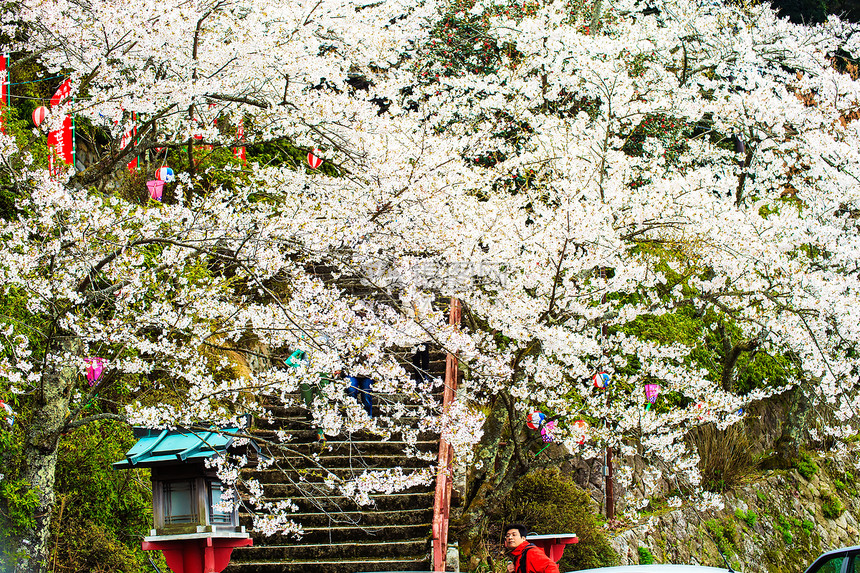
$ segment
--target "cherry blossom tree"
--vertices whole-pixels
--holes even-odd
[[[397,78],[403,43],[421,32],[422,9],[405,5],[364,6],[352,2],[275,4],[219,2],[131,5],[111,2],[15,5],[13,36],[27,38],[15,47],[18,54],[36,54],[47,75],[64,74],[72,78],[72,95],[53,109],[42,129],[55,129],[68,112],[95,134],[87,162],[78,170],[53,175],[33,157],[34,145],[44,145],[40,132],[2,135],[3,183],[19,197],[15,207],[3,220],[2,288],[10,309],[3,320],[2,390],[20,413],[14,431],[21,441],[21,478],[34,492],[34,516],[11,542],[17,571],[40,571],[46,568],[58,443],[66,432],[93,421],[114,418],[145,426],[240,425],[245,412],[267,417],[266,406],[290,399],[302,383],[316,384],[320,372],[344,371],[375,378],[377,392],[413,391],[415,383],[396,359],[394,349],[408,348],[429,336],[468,352],[468,341],[452,332],[439,313],[413,320],[398,312],[398,297],[383,305],[349,296],[315,274],[314,265],[334,265],[335,273],[361,274],[337,253],[362,250],[367,235],[386,232],[375,220],[389,199],[420,185],[441,194],[447,173],[435,170],[440,153],[409,157],[428,137],[418,121],[379,115],[379,107],[349,86],[351,78],[370,76],[383,94]],[[398,431],[402,415],[369,417],[353,402],[331,388],[314,406],[318,425],[331,434],[363,428],[382,433]],[[322,147],[328,176],[290,163],[291,155],[274,165],[251,162],[247,168],[218,155],[220,147],[283,144],[294,150]],[[142,156],[148,177],[169,158],[178,180],[167,186],[164,204],[127,189],[136,180],[122,175],[133,156]],[[376,490],[393,491],[430,478],[426,473],[394,471],[349,484],[335,479],[332,484],[360,501]],[[286,506],[262,508],[257,528],[298,532]],[[293,369],[285,361],[295,349],[305,350],[309,361]],[[96,360],[106,369],[101,379],[87,381],[86,368]],[[246,483],[253,504],[261,495],[258,484]],[[406,440],[414,439],[420,428],[406,428]],[[224,466],[223,474],[236,479],[235,468]],[[122,140],[136,122],[135,137]],[[437,406],[425,399],[429,413]]]
[[[3,183],[19,197],[15,212],[3,218],[2,288],[14,311],[4,318],[0,386],[21,411],[22,477],[38,494],[36,520],[15,540],[28,556],[15,567],[38,572],[47,554],[56,447],[64,431],[109,416],[152,427],[239,423],[244,412],[266,416],[267,401],[288,400],[302,384],[339,369],[373,377],[382,391],[413,391],[415,384],[396,357],[398,350],[431,340],[458,356],[468,374],[456,402],[443,417],[428,399],[423,423],[441,429],[470,469],[461,526],[464,542],[475,537],[488,506],[508,492],[519,475],[543,461],[524,427],[526,413],[539,408],[559,421],[555,442],[570,456],[596,457],[606,446],[645,458],[648,468],[700,495],[697,455],[683,441],[689,428],[710,421],[724,428],[741,420],[746,404],[796,387],[811,399],[807,435],[843,449],[855,418],[858,176],[858,81],[833,65],[836,52],[858,56],[858,28],[835,19],[810,28],[777,19],[769,8],[674,0],[643,6],[627,0],[590,7],[574,2],[500,4],[488,1],[461,4],[331,1],[278,3],[216,0],[191,3],[21,2],[7,28],[18,54],[35,54],[47,73],[71,76],[74,95],[53,110],[45,126],[54,130],[69,112],[96,134],[88,164],[53,177],[32,154],[43,133],[1,135]],[[313,405],[315,418],[328,434],[347,428],[411,432],[396,415],[371,418],[334,390]],[[161,204],[122,190],[124,165],[137,155],[142,169],[153,170],[169,159],[178,174]],[[352,298],[313,273],[317,264],[372,284],[382,301]],[[337,486],[363,500],[374,490],[397,489],[427,476],[395,473]],[[454,330],[427,299],[455,296],[466,306],[464,325]],[[297,531],[286,507],[268,507],[261,529]],[[242,167],[226,150],[242,145],[292,150],[274,158],[261,151]],[[111,387],[124,389],[115,408],[90,416],[86,406]],[[315,147],[323,148],[324,170],[310,171],[292,160]],[[90,388],[84,373],[91,358],[104,358],[106,374]],[[661,384],[663,398],[646,412],[643,384]],[[297,347],[308,351],[309,364],[294,369],[284,362]],[[607,392],[594,389],[590,378],[602,370],[614,381]],[[620,481],[633,477],[622,462]]]
[[[722,429],[740,421],[747,405],[793,388],[812,407],[803,414],[804,439],[845,449],[842,439],[856,432],[856,327],[850,309],[856,305],[854,195],[857,190],[857,79],[835,65],[836,52],[857,53],[858,28],[835,19],[815,27],[800,27],[779,19],[766,7],[736,7],[713,3],[616,3],[600,16],[599,31],[589,30],[594,14],[572,3],[507,6],[478,2],[454,13],[467,35],[448,34],[448,43],[475,41],[485,73],[476,78],[467,59],[455,53],[428,70],[433,123],[461,141],[462,153],[484,173],[484,184],[452,204],[453,218],[473,231],[464,249],[474,266],[504,269],[506,282],[478,287],[465,285],[460,294],[474,319],[471,327],[494,333],[490,345],[505,353],[512,373],[492,387],[491,409],[466,494],[462,541],[470,541],[483,526],[481,515],[530,466],[540,445],[528,447],[525,415],[532,407],[557,417],[564,427],[559,437],[566,451],[594,458],[608,445],[628,458],[617,478],[630,485],[633,453],[682,493],[699,489],[698,455],[683,441],[689,427],[713,421]],[[660,384],[664,401],[646,412],[645,383]],[[604,369],[615,384],[606,392],[592,389],[591,377]],[[474,400],[487,400],[486,385],[473,386]],[[584,437],[572,422],[584,418],[590,426]],[[637,482],[658,483],[642,474]]]

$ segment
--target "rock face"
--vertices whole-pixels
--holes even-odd
[[[643,522],[616,535],[611,542],[619,555],[621,564],[638,564],[650,554],[656,563],[696,564],[725,567],[719,548],[734,569],[746,573],[801,573],[820,553],[832,549],[860,544],[858,520],[860,513],[860,499],[853,473],[826,460],[818,460],[821,470],[807,464],[803,476],[797,469],[768,471],[761,477],[724,495],[725,505],[723,510],[700,513],[690,505],[674,510],[643,516]]]

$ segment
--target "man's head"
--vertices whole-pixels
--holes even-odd
[[[504,545],[507,550],[512,550],[519,546],[525,539],[527,535],[527,529],[524,525],[516,523],[507,525],[504,530]]]

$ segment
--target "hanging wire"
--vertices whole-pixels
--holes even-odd
[[[6,84],[7,86],[22,85],[26,84],[35,83],[57,79],[63,78],[66,76],[56,76],[52,77],[35,80],[33,80],[22,82],[10,82]]]

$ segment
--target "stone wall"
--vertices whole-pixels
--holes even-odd
[[[830,460],[814,460],[821,468],[811,474],[809,465],[805,469],[808,479],[795,469],[770,471],[724,495],[725,509],[701,514],[688,504],[681,508],[643,515],[641,522],[618,533],[611,539],[623,565],[640,563],[640,547],[646,548],[656,563],[696,564],[726,567],[717,547],[718,543],[735,570],[751,573],[801,573],[820,553],[832,549],[860,544],[858,519],[860,506],[857,490],[860,481],[856,482],[852,471]]]

